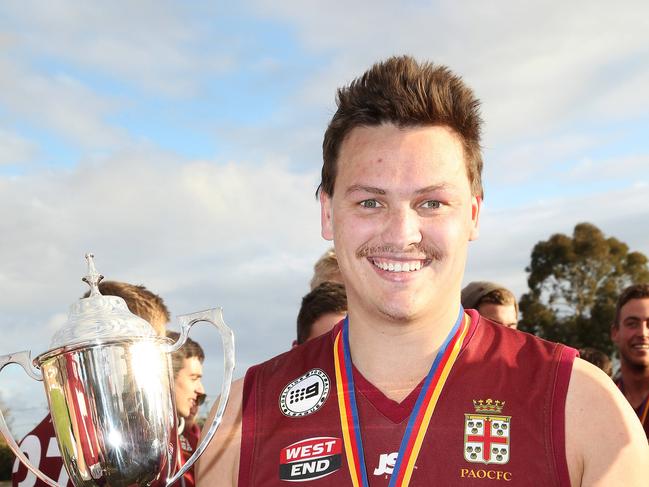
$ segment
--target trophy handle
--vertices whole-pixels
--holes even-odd
[[[59,487],[55,481],[40,471],[37,467],[33,465],[27,457],[21,450],[8,427],[1,410],[0,411],[0,432],[5,438],[8,445],[19,460],[34,474],[41,480],[52,487]],[[30,378],[39,381],[43,381],[42,375],[39,371],[32,368],[31,351],[22,351],[6,355],[0,356],[0,372],[7,365],[13,363],[21,365]]]
[[[192,455],[176,474],[167,480],[167,486],[171,485],[186,473],[207,447],[221,422],[229,396],[235,363],[234,334],[230,328],[223,322],[222,309],[221,307],[184,315],[178,317],[181,327],[181,335],[177,341],[166,350],[170,353],[177,351],[185,342],[193,325],[200,322],[207,322],[215,326],[220,333],[223,346],[224,360],[224,379],[222,383],[218,407],[216,414],[207,432]]]

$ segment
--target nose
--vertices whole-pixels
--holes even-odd
[[[644,336],[645,336],[649,337],[649,318],[646,318],[641,325],[640,330],[641,334]]]
[[[205,394],[205,390],[201,380],[200,382],[200,379],[197,383],[195,391],[198,394]]]
[[[382,235],[383,243],[393,247],[398,250],[405,249],[414,244],[419,244],[422,240],[421,225],[421,219],[416,210],[415,210],[406,205],[389,208],[388,218],[386,220]]]

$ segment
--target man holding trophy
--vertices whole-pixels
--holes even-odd
[[[338,107],[324,135],[322,179],[319,192],[323,238],[333,240],[348,298],[348,316],[330,332],[250,369],[243,381],[235,382],[222,425],[197,465],[197,485],[276,485],[320,479],[316,485],[348,486],[439,485],[482,485],[488,480],[519,486],[647,485],[649,447],[635,415],[608,377],[592,365],[576,358],[576,351],[491,322],[460,306],[460,293],[469,241],[477,238],[482,197],[479,101],[461,79],[448,69],[403,56],[377,63],[337,94]]]
[[[192,466],[205,449],[221,421],[229,394],[234,366],[234,339],[232,331],[224,324],[221,307],[178,316],[181,332],[174,341],[156,333],[151,323],[133,313],[122,297],[101,294],[100,283],[103,277],[96,271],[92,254],[87,254],[88,274],[82,279],[91,287],[87,296],[71,305],[67,321],[53,336],[49,350],[32,359],[29,349],[0,356],[0,372],[9,364],[19,364],[31,379],[43,382],[51,416],[48,428],[56,434],[56,443],[49,439],[45,456],[57,454],[62,462],[56,466],[40,462],[41,456],[32,453],[44,451],[41,439],[35,436],[34,450],[18,446],[0,410],[0,432],[18,459],[30,472],[23,480],[15,479],[20,487],[34,484],[36,479],[51,487],[64,486],[69,481],[77,487],[148,486],[170,487],[179,481],[179,485],[193,484]],[[204,391],[200,381],[203,355],[196,343],[188,339],[191,328],[200,321],[213,325],[220,334],[223,353],[224,374],[219,405],[203,439],[196,443],[179,441],[183,436],[176,413],[188,417]],[[198,355],[186,352],[195,349]],[[174,372],[172,357],[177,363]],[[181,352],[187,342],[188,348]]]

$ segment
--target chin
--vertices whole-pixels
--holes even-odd
[[[413,292],[395,293],[390,296],[385,296],[384,302],[378,302],[377,306],[380,312],[385,316],[397,321],[411,321],[426,315],[432,311],[429,301],[422,299],[422,290]],[[428,295],[426,298],[430,298]]]
[[[379,311],[386,317],[393,321],[398,322],[408,322],[412,321],[415,317],[415,313],[411,310],[406,308],[389,307],[391,308],[381,308]]]
[[[645,359],[641,358],[633,357],[626,357],[626,362],[632,369],[640,371],[644,370],[649,369],[649,361]]]

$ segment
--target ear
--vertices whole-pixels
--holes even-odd
[[[334,233],[333,232],[333,219],[332,200],[330,196],[326,193],[321,190],[319,196],[321,208],[321,233],[322,237],[326,240],[332,241]]]
[[[479,236],[479,218],[482,205],[482,198],[478,196],[472,196],[471,211],[471,229],[469,239],[471,241],[476,240]]]

